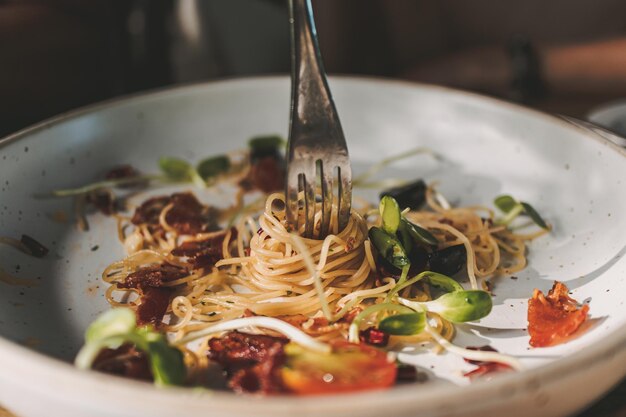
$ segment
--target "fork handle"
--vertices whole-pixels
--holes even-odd
[[[324,70],[315,27],[310,0],[289,0],[292,71],[290,137],[298,138],[298,144],[315,148],[319,146],[320,132],[326,132],[329,137],[344,137],[327,81],[324,75]]]

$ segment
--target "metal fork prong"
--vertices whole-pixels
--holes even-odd
[[[346,227],[349,221],[351,209],[351,192],[352,188],[351,173],[351,169],[343,169],[339,166],[338,171],[338,230],[341,231]]]
[[[324,168],[324,163],[318,164],[319,175],[321,179],[321,194],[322,200],[321,205],[322,209],[321,216],[321,221],[319,235],[321,237],[325,237],[328,233],[331,221],[333,197],[333,184],[332,169],[328,170]]]
[[[305,229],[304,236],[308,238],[314,238],[315,215],[316,209],[315,193],[316,185],[316,178],[315,173],[308,172],[304,174],[304,184],[305,216]]]
[[[305,215],[306,216],[306,202],[305,198],[306,194],[306,181],[305,174],[301,173],[298,176],[298,205],[297,207],[298,213],[304,211]],[[299,215],[295,224],[295,230],[299,233],[303,235],[305,234],[306,220],[305,216],[303,219],[302,215]]]
[[[290,170],[288,174],[285,199],[285,206],[287,222],[293,231],[298,232],[298,197],[300,181],[299,175],[296,170]]]

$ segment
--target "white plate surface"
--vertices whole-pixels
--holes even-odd
[[[142,171],[154,173],[159,156],[178,156],[192,161],[245,146],[248,137],[272,132],[287,136],[289,83],[287,78],[258,78],[214,83],[157,92],[95,106],[41,125],[0,142],[0,235],[32,235],[52,249],[44,260],[27,258],[9,247],[0,246],[0,266],[12,275],[37,281],[30,289],[0,282],[0,401],[24,416],[35,416],[48,409],[67,416],[167,416],[181,410],[219,416],[346,415],[480,415],[505,412],[509,415],[565,415],[597,397],[626,373],[624,288],[626,276],[626,166],[623,151],[594,134],[545,115],[491,99],[444,89],[390,81],[340,78],[330,81],[357,173],[383,157],[422,145],[443,156],[440,162],[424,154],[399,163],[385,173],[390,176],[439,182],[441,191],[455,204],[490,204],[494,197],[505,192],[530,203],[554,225],[554,232],[531,243],[527,270],[496,281],[493,313],[478,324],[460,326],[455,342],[462,345],[491,345],[501,351],[520,357],[529,370],[468,385],[461,371],[470,369],[460,358],[449,355],[434,356],[424,351],[402,354],[404,360],[418,364],[431,378],[428,384],[398,387],[386,392],[318,398],[243,398],[223,393],[204,394],[178,389],[159,391],[148,385],[97,374],[79,372],[68,365],[81,343],[85,327],[107,307],[99,274],[109,263],[123,256],[112,219],[91,215],[91,231],[84,233],[58,220],[60,212],[71,218],[71,201],[33,199],[35,193],[88,183],[119,163],[130,163]],[[567,283],[576,299],[590,303],[591,322],[587,332],[564,345],[541,349],[529,349],[526,329],[526,302],[534,288],[549,289],[555,279]],[[215,196],[201,193],[200,197],[209,203]]]

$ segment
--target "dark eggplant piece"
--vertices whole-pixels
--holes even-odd
[[[460,244],[432,252],[428,255],[429,261],[429,270],[448,276],[452,276],[461,270],[465,265],[467,261],[467,253],[464,245]]]
[[[427,186],[425,182],[421,179],[403,186],[402,186],[389,189],[382,192],[379,197],[381,199],[385,196],[391,196],[396,200],[401,209],[404,209],[408,207],[412,210],[418,210],[423,206],[426,200],[426,192]]]
[[[414,243],[420,246],[424,246],[433,249],[437,248],[439,243],[436,237],[431,233],[427,230],[410,222],[406,218],[402,218],[400,224],[399,230],[404,229],[404,232],[408,234],[412,239]]]

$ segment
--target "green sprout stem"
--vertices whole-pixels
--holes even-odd
[[[92,183],[78,188],[57,190],[51,192],[49,196],[56,197],[62,197],[75,196],[88,193],[102,188],[119,186],[122,185],[127,185],[137,183],[144,181],[167,181],[167,178],[161,175],[143,175],[132,177],[108,180]]]
[[[437,274],[430,271],[425,271],[408,280],[402,280],[402,276],[399,280],[395,287],[390,290],[385,298],[385,302],[390,302],[397,293],[403,289],[409,286],[414,284],[419,281],[432,274]]]
[[[401,275],[398,281],[397,285],[400,285],[404,283],[407,279],[411,264],[409,263],[402,268]]]
[[[520,204],[517,204],[514,208],[509,211],[504,217],[496,222],[497,224],[507,226],[517,217],[524,211],[524,207]]]

